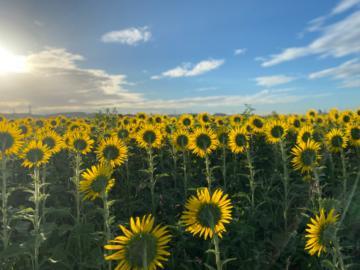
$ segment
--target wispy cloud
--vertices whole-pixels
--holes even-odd
[[[323,56],[342,57],[347,55],[359,53],[360,51],[360,31],[357,30],[360,29],[360,11],[356,11],[351,14],[342,20],[323,28],[320,37],[316,39],[308,45],[303,47],[293,47],[285,49],[280,53],[272,55],[261,63],[263,67],[268,67],[309,55],[317,54]]]
[[[239,48],[234,50],[234,55],[241,55],[246,53],[247,49],[245,48]]]
[[[360,87],[360,58],[356,58],[351,60],[347,61],[339,66],[326,69],[316,72],[310,74],[309,77],[311,79],[317,79],[327,77],[329,77],[336,80],[340,80],[342,82],[340,86],[340,87],[347,88],[355,88]]]
[[[353,7],[358,5],[360,4],[360,0],[343,0],[332,10],[331,14],[338,14],[346,11]]]
[[[144,26],[145,27],[141,27],[137,28],[133,27],[116,31],[112,31],[104,34],[101,38],[103,42],[108,43],[118,43],[130,45],[136,45],[140,43],[141,42],[146,42],[150,40],[152,35],[148,27]]]
[[[271,76],[268,76],[256,77],[255,80],[257,84],[257,85],[261,86],[270,87],[274,86],[288,83],[296,79],[296,78],[288,76],[282,75],[275,75]]]
[[[163,72],[159,75],[152,76],[151,79],[155,79],[154,80],[163,78],[167,77],[169,78],[188,77],[197,76],[218,68],[219,67],[224,64],[225,60],[221,59],[212,59],[208,60],[204,60],[197,63],[198,64],[185,63],[172,69]]]

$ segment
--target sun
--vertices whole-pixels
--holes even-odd
[[[0,60],[1,58],[0,65],[0,75],[11,73],[19,73],[26,72],[27,69],[26,58],[25,56],[17,55],[14,54],[8,50],[4,48],[0,47]]]

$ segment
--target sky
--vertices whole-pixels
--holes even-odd
[[[86,0],[0,0],[0,113],[28,112],[30,105],[33,113],[78,112],[94,112],[108,108],[115,108],[122,113],[134,113],[140,111],[156,113],[193,113],[205,111],[213,113],[237,113],[244,110],[245,104],[250,104],[260,115],[276,111],[280,113],[302,113],[311,108],[326,110],[335,107],[342,109],[354,109],[360,106],[360,0],[304,0],[300,1],[278,0],[269,1],[259,0],[196,0],[169,1],[161,0]]]

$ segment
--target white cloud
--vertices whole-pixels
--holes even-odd
[[[241,55],[246,53],[247,49],[245,48],[238,48],[240,49],[236,49],[234,52],[234,55]]]
[[[146,42],[150,40],[152,35],[148,27],[146,26],[144,27],[137,28],[133,27],[116,31],[112,31],[104,34],[102,37],[102,41],[106,43],[118,43],[130,45],[136,45],[140,43],[141,42]]]
[[[309,55],[318,54],[322,56],[342,57],[347,55],[360,53],[360,31],[357,30],[360,29],[360,11],[356,11],[344,19],[333,24],[323,28],[321,36],[308,45],[303,47],[293,47],[285,49],[281,53],[273,55],[263,61],[262,66],[265,67],[272,66],[284,62],[292,60]]]
[[[222,59],[212,59],[208,60],[204,60],[194,65],[190,63],[186,63],[172,69],[168,70],[164,72],[159,75],[152,76],[151,79],[160,79],[166,77],[172,78],[197,76],[218,68],[219,67],[224,64],[225,61]]]
[[[344,12],[349,9],[360,4],[360,0],[343,0],[332,10],[332,14],[338,14]]]
[[[311,79],[317,79],[327,77],[329,77],[333,79],[342,81],[340,87],[347,88],[353,88],[360,87],[360,61],[359,57],[354,59],[350,60],[336,67],[326,69],[316,72],[310,74],[309,77]]]
[[[288,83],[296,79],[293,77],[282,75],[274,75],[272,76],[268,76],[256,77],[255,80],[257,84],[257,85],[261,86],[270,87],[277,85],[284,84]]]

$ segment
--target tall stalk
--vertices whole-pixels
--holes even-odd
[[[187,163],[186,154],[186,150],[183,150],[182,154],[183,160],[183,178],[184,184],[183,182],[184,188],[184,198],[185,202],[187,198],[187,188],[188,190],[187,183],[188,181],[187,176]]]
[[[208,188],[210,193],[211,193],[211,187],[212,181],[211,176],[210,165],[210,161],[208,156],[206,153],[205,158],[206,174],[206,180],[208,184]]]
[[[222,150],[222,170],[224,185],[224,191],[228,190],[227,189],[227,180],[226,175],[227,175],[226,158],[226,149],[225,145],[223,145]]]
[[[40,213],[41,193],[40,188],[41,184],[40,175],[40,168],[35,166],[34,171],[33,179],[34,181],[34,202],[35,206],[34,219],[34,233],[35,237],[34,246],[34,270],[38,270],[39,268],[39,252],[41,235],[40,228],[40,221],[41,223]]]
[[[283,209],[284,225],[286,231],[288,227],[288,219],[289,199],[289,174],[287,164],[287,159],[288,161],[287,155],[285,149],[284,142],[282,139],[279,144],[280,145],[281,155],[283,167],[283,177],[284,199],[284,211]]]
[[[76,211],[76,226],[78,229],[81,223],[81,199],[80,186],[80,182],[81,166],[82,160],[81,153],[77,152],[75,154],[75,160],[74,177],[73,181],[75,185],[76,191],[75,191]],[[82,251],[80,235],[78,233],[77,236],[77,242],[79,253],[78,266],[80,270],[82,269]]]
[[[216,269],[218,270],[222,270],[222,266],[220,250],[219,243],[219,238],[217,234],[214,234],[213,243],[214,241],[215,253]]]
[[[7,196],[8,198],[7,189],[7,159],[5,155],[6,154],[2,154],[1,164],[2,180],[2,195],[1,193],[2,201],[2,236],[3,248],[5,251],[8,247],[9,243],[9,231],[7,209],[8,209],[7,204]]]
[[[104,227],[105,239],[106,239],[105,243],[109,243],[108,242],[111,238],[110,218],[110,211],[108,201],[108,196],[105,190],[102,194],[103,208],[104,217],[103,215],[104,223]],[[111,261],[107,261],[108,263],[108,269],[111,270],[112,268],[112,266]]]
[[[255,197],[254,199],[255,194],[255,190],[256,186],[255,181],[255,173],[252,159],[251,155],[250,150],[248,147],[246,150],[246,154],[249,171],[249,183],[251,194],[251,206],[254,211],[255,205]]]
[[[155,186],[156,182],[154,175],[154,170],[155,172],[154,165],[154,160],[153,155],[152,148],[149,147],[147,150],[148,154],[148,159],[150,182],[151,201],[152,203],[152,214],[155,215],[156,211],[155,190]]]
[[[343,184],[343,201],[345,205],[347,190],[347,170],[346,166],[345,155],[343,149],[341,149],[340,153],[342,166],[342,170]]]

